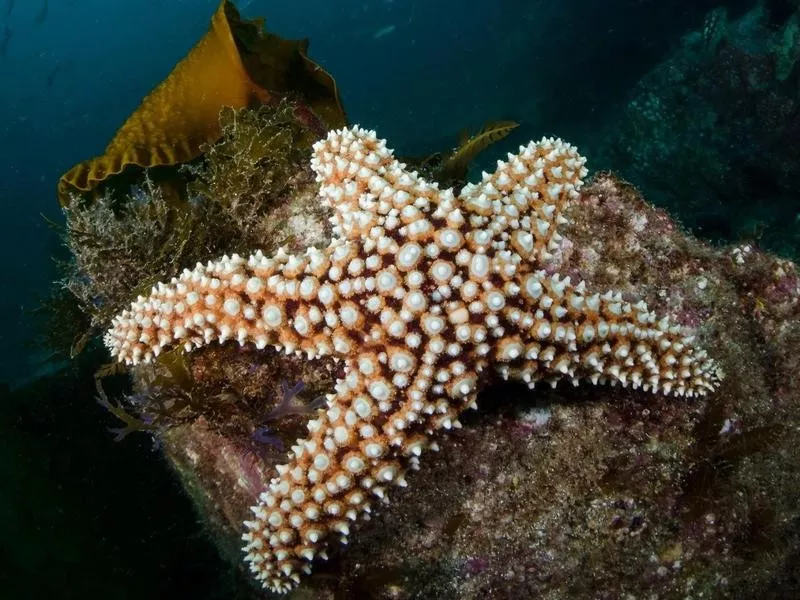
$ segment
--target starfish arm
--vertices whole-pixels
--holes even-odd
[[[470,375],[455,386],[456,401],[426,395],[434,368],[419,363],[412,352],[404,348],[378,349],[362,353],[345,365],[345,377],[337,382],[335,394],[329,400],[329,407],[308,424],[309,435],[292,447],[287,464],[278,467],[278,473],[252,510],[256,518],[245,523],[247,530],[244,535],[246,558],[251,570],[263,586],[282,594],[298,584],[301,573],[310,571],[312,561],[318,556],[326,557],[326,547],[335,539],[346,544],[352,522],[368,514],[375,499],[387,502],[386,485],[406,486],[404,475],[407,465],[416,468],[418,455],[427,448],[437,448],[430,436],[431,431],[454,426],[457,413],[475,403],[475,377]],[[403,388],[395,385],[398,373],[405,378]]]
[[[501,373],[530,383],[543,379],[553,382],[566,376],[575,383],[583,377],[595,383],[606,381],[662,393],[693,396],[702,395],[716,388],[720,378],[717,365],[704,352],[693,347],[692,339],[681,334],[681,328],[665,317],[660,319],[641,301],[633,305],[624,301],[620,293],[586,294],[583,284],[571,285],[570,278],[538,271],[518,276],[520,295],[516,301],[510,301],[504,310],[505,322],[519,333],[507,339],[505,346],[498,346],[498,354],[503,354],[505,361],[499,361]],[[509,364],[510,352],[515,358]]]
[[[371,250],[382,233],[390,232],[421,218],[431,206],[439,203],[440,192],[436,183],[429,184],[415,172],[406,171],[406,165],[398,161],[382,139],[378,139],[374,131],[355,128],[330,131],[327,137],[314,145],[311,166],[320,185],[320,196],[324,204],[333,209],[332,223],[334,236],[357,241],[365,246],[367,251]],[[426,236],[431,232],[430,224],[419,223],[409,237],[413,239]]]
[[[357,308],[342,297],[330,280],[331,274],[341,272],[355,254],[355,249],[349,244],[338,241],[325,250],[309,249],[304,256],[288,255],[282,248],[274,258],[267,258],[259,251],[245,259],[235,255],[187,269],[168,284],[160,283],[153,287],[148,297],[140,296],[124,311],[113,319],[111,329],[105,334],[105,343],[114,357],[131,365],[149,361],[162,352],[181,343],[188,351],[215,341],[222,343],[230,339],[238,340],[239,344],[251,343],[260,348],[272,345],[287,352],[302,351],[310,357],[348,352],[352,341],[347,325],[357,325],[360,313]]]
[[[551,252],[562,238],[557,231],[558,225],[567,222],[562,213],[576,196],[586,175],[585,158],[579,155],[575,147],[557,138],[543,138],[520,147],[518,155],[508,153],[508,162],[498,161],[494,174],[483,173],[481,183],[464,185],[458,197],[459,205],[470,217],[470,226],[473,231],[483,231],[495,238],[508,237],[508,247],[523,260],[531,262],[549,258]]]

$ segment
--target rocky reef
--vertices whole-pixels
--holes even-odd
[[[440,439],[441,452],[423,457],[420,471],[409,475],[409,486],[357,530],[350,545],[338,548],[295,593],[296,597],[436,598],[617,597],[621,591],[635,597],[750,597],[758,590],[772,590],[773,597],[789,597],[798,584],[794,574],[800,540],[800,519],[794,493],[800,484],[798,362],[800,280],[795,265],[749,245],[715,249],[687,235],[666,213],[649,205],[635,188],[609,173],[597,174],[568,211],[571,222],[552,266],[595,289],[615,288],[692,328],[727,373],[720,390],[702,399],[663,398],[619,387],[588,386],[530,390],[510,384],[491,388],[479,398],[479,410],[464,417],[464,427]],[[304,405],[332,386],[337,371],[331,362],[259,352],[230,342],[201,349],[181,358],[186,374],[177,378],[167,361],[133,370],[138,404],[129,403],[129,410],[153,411],[155,379],[162,396],[190,396],[192,409],[179,420],[168,405],[152,430],[224,554],[238,562],[242,519],[295,438],[303,434]],[[310,182],[276,209],[284,226],[269,243],[297,248],[326,240],[326,215],[316,207],[314,184]],[[287,401],[280,382],[305,383],[292,411],[279,410]]]
[[[574,224],[564,234],[575,245],[564,250],[561,266],[596,287],[616,286],[693,327],[727,371],[721,390],[701,400],[668,400],[618,388],[567,386],[533,392],[515,387],[493,388],[479,400],[480,411],[466,418],[464,428],[448,435],[439,454],[427,458],[400,499],[365,528],[327,570],[338,582],[310,579],[331,598],[342,581],[369,598],[522,598],[711,597],[715,598],[790,597],[797,593],[796,570],[800,519],[793,491],[799,483],[797,361],[799,282],[795,265],[752,248],[713,249],[686,235],[665,213],[648,205],[634,188],[610,174],[599,174],[585,190],[569,214]]]

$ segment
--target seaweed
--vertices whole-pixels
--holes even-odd
[[[121,403],[112,403],[107,396],[102,386],[101,378],[95,378],[97,393],[96,402],[118,419],[124,423],[124,427],[109,428],[109,431],[114,434],[114,441],[120,441],[133,432],[155,433],[159,430],[158,426],[154,424],[154,419],[146,417],[139,418],[131,414],[122,407]]]
[[[53,327],[50,337],[59,348],[69,347],[71,356],[76,354],[94,334],[108,326],[109,320],[139,294],[147,294],[152,286],[211,256],[235,252],[246,252],[263,243],[269,208],[292,191],[307,148],[307,127],[296,119],[294,103],[281,101],[251,109],[223,109],[220,114],[222,136],[218,142],[205,148],[204,157],[180,169],[180,180],[147,169],[122,195],[112,186],[92,202],[74,202],[64,210],[66,224],[58,230],[72,256],[72,260],[59,264],[62,275],[45,310],[53,311],[55,323],[74,324],[74,327]]]
[[[218,142],[204,148],[204,159],[199,169],[191,165],[186,167],[196,178],[188,187],[190,195],[199,195],[219,205],[236,223],[245,228],[261,217],[271,201],[286,192],[308,146],[307,128],[296,119],[294,111],[295,105],[288,101],[283,100],[275,104],[242,110],[223,108],[219,115],[222,137]]]
[[[291,97],[307,106],[309,119],[305,122],[321,127],[345,125],[345,117],[334,79],[307,56],[308,40],[287,40],[263,31],[263,20],[244,21],[230,1],[222,0],[212,18],[209,30],[167,77],[146,97],[115,134],[102,155],[79,163],[63,174],[58,183],[58,197],[63,208],[72,205],[78,197],[91,202],[97,197],[96,192],[130,171],[135,175],[148,168],[184,164],[199,157],[207,145],[218,140],[222,132],[218,118],[219,111],[225,107],[239,109]],[[326,122],[323,126],[316,115]]]
[[[722,402],[712,401],[702,418],[695,427],[694,435],[696,443],[693,462],[681,480],[680,506],[682,510],[682,517],[687,521],[695,520],[712,508],[716,498],[720,498],[719,489],[729,483],[739,464],[749,456],[763,451],[774,445],[785,430],[778,424],[770,424],[754,427],[729,436],[720,435],[724,422],[724,406]]]
[[[163,353],[152,365],[140,368],[138,385],[134,392],[122,395],[118,400],[112,402],[103,389],[102,381],[107,378],[125,373],[126,369],[122,364],[114,362],[103,365],[95,372],[95,380],[98,393],[97,402],[124,423],[124,427],[110,429],[118,442],[131,433],[141,431],[152,434],[155,440],[157,435],[175,426],[192,421],[204,414],[212,415],[215,408],[215,398],[206,399],[199,394],[195,394],[195,387],[186,355],[178,351]]]
[[[471,137],[466,132],[462,133],[457,148],[444,158],[437,170],[437,181],[462,180],[466,179],[468,169],[471,162],[486,148],[509,135],[519,124],[513,121],[494,121],[488,123]]]
[[[512,121],[493,121],[485,124],[478,132],[471,136],[466,132],[461,133],[457,147],[448,152],[437,152],[421,157],[405,157],[403,161],[418,170],[422,176],[430,180],[439,182],[441,188],[452,187],[458,189],[466,183],[469,167],[481,152],[490,146],[506,137],[519,124]]]
[[[66,359],[72,359],[82,352],[92,338],[92,328],[89,313],[77,302],[75,297],[68,288],[59,285],[52,287],[47,297],[43,299],[39,306],[35,308],[34,312],[42,317],[42,323],[37,341],[54,353],[57,358]]]
[[[178,270],[180,265],[201,254],[204,244],[187,243],[195,231],[197,222],[205,220],[201,207],[192,207],[187,211],[177,211],[162,189],[146,175],[141,185],[131,191],[133,200],[120,207],[113,197],[105,196],[90,204],[82,206],[75,205],[65,210],[66,226],[63,237],[73,257],[71,262],[63,265],[64,277],[60,284],[72,293],[81,307],[89,316],[93,327],[104,327],[113,315],[134,297],[137,289],[148,289],[160,279]]]

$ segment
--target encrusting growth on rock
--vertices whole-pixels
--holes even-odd
[[[713,361],[666,318],[659,318],[642,302],[631,304],[615,293],[596,294],[542,267],[561,240],[556,227],[565,222],[563,210],[577,196],[586,172],[585,159],[561,139],[546,138],[523,147],[478,184],[467,184],[457,196],[405,170],[375,133],[356,127],[332,132],[314,146],[312,162],[324,203],[333,209],[333,239],[326,249],[309,248],[304,255],[288,255],[283,249],[270,259],[258,251],[247,259],[235,255],[195,266],[167,284],[160,284],[116,318],[104,341],[114,356],[130,365],[149,361],[168,348],[182,343],[188,351],[213,341],[268,346],[313,357],[331,355],[344,360],[344,372],[325,408],[308,424],[308,438],[298,441],[253,510],[255,518],[245,523],[246,558],[255,577],[273,591],[286,592],[296,585],[331,540],[347,541],[352,521],[368,513],[375,498],[385,500],[387,485],[405,486],[404,470],[417,468],[420,452],[435,447],[434,432],[459,426],[458,414],[474,405],[478,392],[495,374],[528,383],[589,380],[593,383],[611,382],[660,393],[693,396],[715,389],[721,374]]]

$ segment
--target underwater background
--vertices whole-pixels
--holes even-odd
[[[286,38],[310,38],[310,56],[335,77],[350,121],[376,130],[404,154],[419,155],[455,145],[461,130],[475,131],[491,120],[510,119],[521,124],[499,147],[505,150],[542,135],[559,135],[581,148],[592,171],[611,168],[638,185],[649,201],[668,208],[699,236],[725,243],[751,239],[788,258],[798,258],[800,193],[800,69],[794,67],[794,46],[784,47],[784,26],[799,7],[795,1],[641,0],[462,0],[276,1],[252,0],[237,3],[244,16],[265,15],[267,29]],[[64,222],[55,193],[59,176],[80,160],[99,154],[124,119],[206,31],[217,2],[209,0],[0,0],[0,200],[4,210],[0,347],[0,593],[3,598],[170,597],[235,598],[237,579],[225,569],[192,515],[192,507],[147,438],[114,443],[93,396],[92,369],[54,356],[41,341],[42,313],[38,309],[58,275],[55,261],[67,256],[52,225]],[[717,39],[703,27],[710,11],[724,7],[729,29]]]

